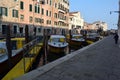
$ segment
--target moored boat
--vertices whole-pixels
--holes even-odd
[[[100,35],[97,33],[88,33],[86,37],[86,40],[93,41],[94,42],[100,39]]]
[[[70,40],[69,38],[69,41],[68,41],[70,45],[70,46],[75,47],[80,47],[84,46],[86,42],[84,38],[81,34],[75,34],[77,35],[72,35]]]
[[[65,52],[68,47],[68,42],[67,44],[65,36],[61,35],[51,35],[48,41],[48,49],[50,52],[57,53],[65,53]]]
[[[11,60],[12,65],[10,66],[12,67],[21,59],[23,54],[22,49],[23,46],[25,41],[25,38],[12,38],[11,41],[12,45],[11,46],[12,49]],[[0,41],[0,76],[8,72],[10,68],[8,61],[8,52],[5,39],[4,39]]]

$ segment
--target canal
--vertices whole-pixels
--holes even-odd
[[[70,54],[70,53],[82,48],[82,47],[86,47],[85,46],[74,48],[76,47],[72,47],[70,46],[68,47],[67,48],[67,49],[65,53],[52,53],[47,51],[47,53],[45,57],[43,56],[44,52],[45,54],[44,49],[41,49],[41,51],[39,55],[37,56],[36,60],[33,64],[31,69],[30,70],[30,71],[42,66],[56,60],[68,54]],[[44,65],[44,60],[47,60],[46,61]],[[86,46],[87,46],[87,45],[86,44]],[[45,58],[46,59],[44,59],[44,58]]]

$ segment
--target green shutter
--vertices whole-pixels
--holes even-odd
[[[5,8],[5,13],[6,17],[8,14],[8,10],[9,9]]]
[[[0,16],[2,16],[2,7],[0,7]]]
[[[37,6],[35,6],[35,13],[37,13]]]
[[[40,7],[38,5],[38,13],[40,13]]]
[[[18,19],[18,10],[16,10],[16,16]]]
[[[12,10],[12,17],[14,17],[14,10]]]

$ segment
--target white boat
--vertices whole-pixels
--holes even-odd
[[[11,40],[12,44],[11,48],[12,48],[11,60],[12,66],[11,67],[13,67],[22,57],[23,56],[22,47],[24,44],[25,39],[23,38],[12,38]],[[9,69],[8,58],[8,52],[6,44],[6,41],[5,40],[1,40],[0,43],[0,75],[1,75],[7,72],[7,70],[8,72],[10,68]]]
[[[95,41],[99,40],[100,39],[100,35],[97,33],[88,33],[86,37],[86,40],[89,40],[94,42]]]
[[[69,39],[69,42],[70,46],[76,47],[80,47],[84,45],[86,41],[83,36],[84,35],[78,34],[74,34],[76,35],[72,35],[71,39]]]
[[[68,42],[67,44],[65,36],[61,35],[51,35],[48,41],[48,49],[50,52],[59,53],[64,53],[66,50],[68,46]]]

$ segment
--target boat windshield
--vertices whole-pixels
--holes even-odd
[[[6,42],[0,42],[0,55],[6,54],[7,52],[6,46]]]
[[[53,42],[65,42],[65,38],[54,38],[50,40]]]
[[[83,37],[81,36],[74,36],[72,38],[78,39]]]

